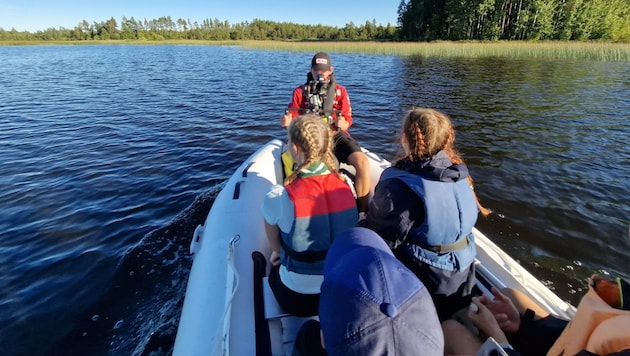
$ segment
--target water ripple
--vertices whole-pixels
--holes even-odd
[[[46,353],[58,348],[96,354],[140,354],[158,329],[168,335],[177,317],[190,262],[187,252],[191,231],[202,220],[216,190],[241,161],[270,138],[284,138],[286,132],[278,122],[294,87],[304,80],[312,54],[247,50],[235,47],[187,46],[31,46],[1,48],[0,93],[0,210],[0,342],[9,354]],[[628,229],[630,206],[627,200],[630,154],[626,147],[630,131],[629,67],[624,63],[484,59],[478,60],[332,54],[338,79],[350,92],[355,123],[350,132],[361,144],[390,158],[399,150],[396,137],[404,111],[417,106],[435,107],[450,115],[458,128],[457,141],[475,179],[480,199],[498,214],[479,223],[481,229],[566,298],[580,298],[576,290],[584,277],[596,270],[627,274]]]

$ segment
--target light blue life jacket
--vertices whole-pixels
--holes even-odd
[[[478,212],[475,196],[466,178],[453,182],[447,182],[427,179],[402,169],[392,167],[384,170],[381,180],[392,179],[397,179],[403,182],[424,201],[425,218],[424,222],[410,230],[405,243],[398,247],[398,252],[406,253],[427,264],[448,271],[460,271],[466,268],[474,261],[476,250],[472,230],[477,220]]]

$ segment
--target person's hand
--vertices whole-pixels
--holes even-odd
[[[489,337],[493,338],[500,344],[508,344],[507,338],[501,329],[497,321],[491,311],[482,303],[478,297],[474,297],[468,312],[468,316],[481,333]]]
[[[336,120],[336,127],[343,131],[346,131],[350,126],[349,122],[342,116],[338,116]]]
[[[495,298],[492,300],[486,295],[482,295],[479,299],[480,303],[487,307],[493,315],[501,329],[506,333],[513,334],[517,332],[520,326],[520,315],[516,307],[511,300],[511,299],[502,293],[497,289],[493,287],[492,292]]]
[[[271,264],[274,266],[276,266],[280,264],[280,255],[279,251],[272,251],[272,252],[269,259]]]
[[[284,127],[288,127],[292,119],[292,115],[289,113],[285,113],[281,118],[281,127],[286,128]]]

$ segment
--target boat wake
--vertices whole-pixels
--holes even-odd
[[[156,229],[144,236],[140,243],[125,253],[117,268],[109,289],[97,303],[79,318],[74,329],[56,349],[56,354],[73,355],[96,354],[157,355],[171,355],[185,294],[188,277],[192,263],[192,258],[189,252],[190,241],[196,227],[204,222],[212,205],[224,182],[222,182],[197,196],[193,203],[165,226]]]

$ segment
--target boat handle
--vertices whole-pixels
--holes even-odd
[[[240,193],[240,185],[246,181],[242,180],[236,183],[234,192],[233,196],[233,200],[235,200],[239,199]],[[242,173],[242,177],[247,177],[249,168],[256,162],[251,162],[243,169]]]
[[[240,188],[242,183],[245,183],[245,180],[241,180],[236,183],[234,192],[233,196],[233,200],[235,200],[239,199],[240,193]]]
[[[247,177],[248,171],[255,162],[251,161],[253,162],[251,162],[243,169],[242,173],[242,177]]]
[[[190,254],[194,257],[195,255],[199,250],[201,246],[201,242],[203,235],[204,230],[204,226],[202,225],[198,225],[195,230],[193,234],[193,237],[190,246]]]

